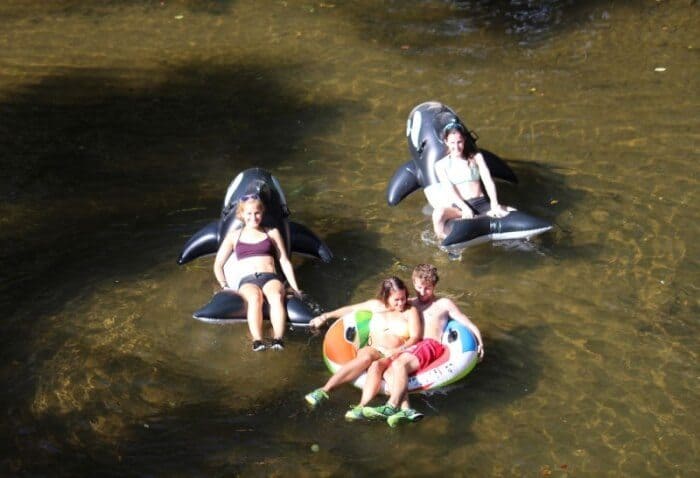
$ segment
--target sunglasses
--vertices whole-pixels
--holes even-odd
[[[245,202],[249,200],[259,200],[260,198],[261,197],[257,194],[255,193],[253,194],[245,195],[240,198],[241,203],[242,202]]]

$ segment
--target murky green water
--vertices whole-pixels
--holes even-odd
[[[364,476],[370,474],[432,476],[699,476],[698,365],[698,145],[700,126],[698,39],[699,11],[696,1],[410,1],[402,2],[94,1],[35,2],[12,0],[0,5],[0,232],[2,336],[2,474],[24,476]],[[318,338],[296,331],[284,353],[251,354],[244,326],[207,326],[189,318],[215,287],[209,258],[179,268],[174,261],[187,237],[217,215],[228,182],[242,169],[258,164],[279,176],[296,220],[319,232],[337,255],[330,266],[297,259],[301,287],[327,308],[370,297],[379,279],[392,273],[407,277],[416,261],[432,261],[441,268],[441,291],[454,298],[483,330],[487,359],[454,391],[413,400],[428,417],[417,425],[396,430],[377,424],[345,424],[341,415],[360,394],[350,387],[336,392],[329,407],[311,414],[303,408],[302,395],[327,379]],[[481,145],[507,158],[520,178],[520,186],[500,185],[503,201],[556,222],[556,230],[527,244],[485,245],[466,250],[456,261],[420,239],[430,227],[417,192],[393,209],[385,205],[384,192],[388,178],[406,158],[405,119],[414,105],[434,98],[452,106],[480,136]]]

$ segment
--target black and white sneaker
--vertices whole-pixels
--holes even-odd
[[[284,348],[285,348],[283,339],[279,338],[274,338],[276,339],[272,339],[270,346],[271,349],[276,350],[284,350]]]
[[[259,351],[263,351],[266,347],[265,343],[263,341],[259,340],[254,340],[252,344],[252,350],[255,352]]]

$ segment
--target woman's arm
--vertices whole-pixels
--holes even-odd
[[[329,320],[341,317],[358,310],[369,310],[375,312],[382,309],[383,305],[381,301],[377,299],[371,299],[367,301],[355,304],[344,306],[329,312],[325,312],[314,318],[309,323],[310,326],[315,328],[321,326]]]
[[[499,203],[495,183],[486,164],[483,156],[480,152],[475,155],[475,160],[478,167],[482,182],[490,201],[492,215],[496,217],[500,217],[508,213]]]
[[[294,291],[299,292],[293,267],[286,252],[281,236],[277,228],[273,228],[268,231],[268,234],[272,239],[277,251],[279,261],[282,271],[288,282]]]
[[[228,286],[223,269],[224,265],[235,249],[235,241],[232,229],[225,237],[217,252],[213,269],[216,278],[222,288],[227,288]]]

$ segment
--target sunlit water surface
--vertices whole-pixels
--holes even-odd
[[[699,476],[698,361],[698,147],[700,116],[696,2],[514,1],[299,2],[293,1],[35,2],[12,0],[0,6],[0,233],[2,329],[2,470],[5,475],[34,476],[303,476],[434,475],[459,476]],[[407,279],[415,262],[433,262],[441,269],[440,291],[454,299],[482,329],[487,357],[455,390],[412,400],[428,416],[419,424],[393,430],[382,424],[346,424],[342,416],[360,394],[350,386],[335,392],[329,405],[314,413],[304,409],[302,396],[328,378],[321,356],[321,337],[295,330],[284,352],[252,354],[245,326],[211,326],[189,318],[214,292],[211,257],[178,268],[174,261],[188,236],[217,216],[227,184],[240,170],[256,165],[274,171],[285,189],[294,218],[320,234],[336,254],[332,264],[295,259],[301,287],[326,309],[369,298],[381,278],[394,273]],[[417,103],[434,99],[452,106],[480,137],[479,144],[505,157],[519,176],[519,186],[499,185],[501,201],[554,221],[555,230],[530,242],[477,246],[452,258],[432,244],[421,192],[389,209],[383,196],[389,176],[407,157],[404,131],[407,114]]]

